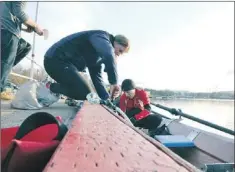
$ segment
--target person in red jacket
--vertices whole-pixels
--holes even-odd
[[[150,99],[146,91],[142,89],[137,89],[133,80],[129,79],[125,79],[122,83],[121,87],[123,92],[122,96],[121,94],[119,105],[121,110],[126,113],[135,127],[139,127],[141,128],[148,129],[150,133],[154,133],[150,131],[156,131],[156,130],[160,125],[162,121],[162,117],[160,115],[152,114],[151,113]]]

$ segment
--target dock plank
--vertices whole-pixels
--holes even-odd
[[[55,116],[61,116],[63,121],[66,122],[68,122],[72,120],[80,108],[78,107],[73,107],[69,106],[64,103],[64,100],[61,100],[58,102],[49,107],[44,108],[39,110],[19,110],[11,108],[10,103],[10,101],[5,101],[1,100],[1,128],[4,128],[16,126],[20,125],[27,117],[34,113],[39,112],[47,112]]]

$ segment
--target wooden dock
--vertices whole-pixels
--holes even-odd
[[[72,121],[79,109],[79,107],[73,107],[69,106],[64,103],[64,100],[60,100],[59,102],[54,104],[50,107],[47,107],[40,110],[19,110],[11,108],[10,103],[10,101],[7,101],[1,100],[1,128],[5,128],[9,127],[16,126],[20,125],[28,116],[36,112],[47,112],[55,116],[61,116],[63,120],[66,124],[68,124]]]

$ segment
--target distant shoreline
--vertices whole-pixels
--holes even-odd
[[[200,101],[234,101],[234,99],[226,99],[220,98],[222,99],[218,98],[213,98],[215,99],[211,98],[168,98],[164,99],[166,98],[162,98],[158,97],[160,98],[149,98],[152,100],[160,100],[164,101],[173,100],[191,100],[195,101],[193,100]]]
[[[179,99],[194,100],[234,100],[234,91],[227,91],[209,92],[195,92],[183,91],[165,90],[156,90],[145,88],[147,89],[145,89],[152,98],[159,100],[168,100]]]

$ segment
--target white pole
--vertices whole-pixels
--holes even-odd
[[[32,52],[31,67],[30,74],[30,78],[34,79],[33,78],[34,72],[34,61],[35,53],[34,55],[35,49],[35,44],[36,34],[34,31],[33,35],[33,39]],[[36,5],[36,9],[35,22],[37,23],[38,9],[39,2],[37,2]]]

